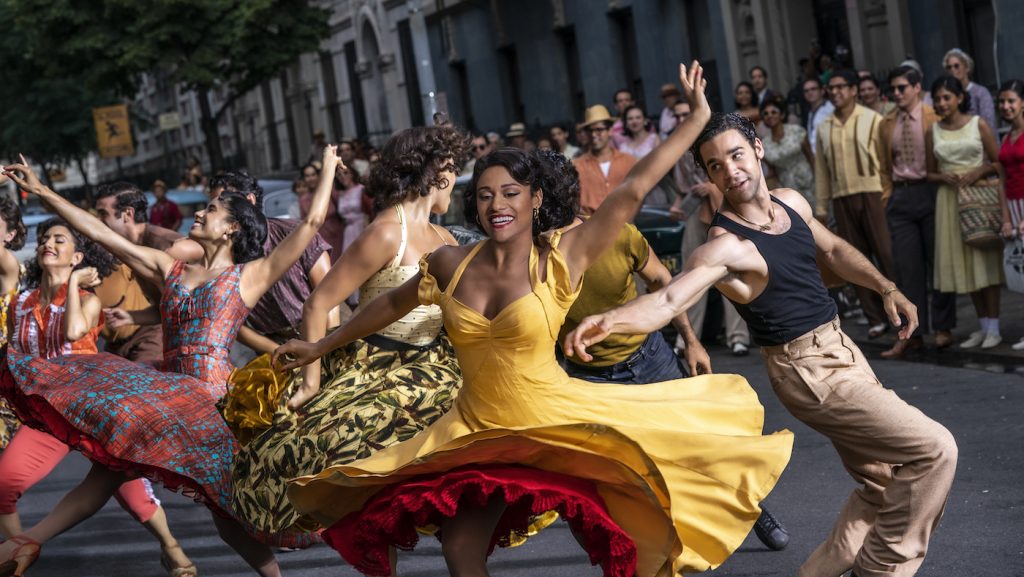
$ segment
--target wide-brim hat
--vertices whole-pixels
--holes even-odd
[[[581,126],[587,128],[599,122],[607,122],[609,125],[614,123],[614,119],[609,113],[608,109],[603,105],[598,104],[587,108],[585,112],[585,119]]]
[[[660,96],[663,97],[670,95],[674,95],[679,96],[681,92],[675,84],[667,83],[662,86],[660,90]]]
[[[526,133],[526,127],[524,123],[518,122],[510,125],[508,132],[506,133],[506,137],[524,136]]]

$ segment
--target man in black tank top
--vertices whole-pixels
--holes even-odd
[[[774,391],[793,416],[832,440],[845,467],[860,485],[850,496],[830,534],[802,565],[799,577],[838,577],[851,570],[858,577],[908,576],[915,574],[923,560],[931,534],[939,522],[955,472],[958,448],[950,432],[880,384],[858,347],[843,331],[814,261],[817,252],[840,277],[880,293],[891,323],[901,328],[899,337],[906,340],[918,325],[916,307],[857,250],[819,224],[801,193],[787,188],[768,192],[761,170],[762,148],[751,123],[739,115],[715,113],[693,147],[696,159],[726,198],[712,225],[708,241],[692,254],[680,275],[664,288],[604,314],[585,318],[564,341],[566,355],[588,359],[586,347],[613,333],[644,334],[661,328],[713,286],[735,304],[761,348]]]

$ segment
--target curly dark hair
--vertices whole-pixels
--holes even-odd
[[[938,78],[933,82],[930,92],[932,96],[933,100],[937,100],[937,93],[940,89],[944,89],[952,93],[956,96],[963,96],[958,108],[961,113],[968,113],[970,110],[971,95],[963,87],[959,80],[952,76],[946,75]]]
[[[230,220],[239,224],[239,229],[231,235],[232,247],[232,257],[236,265],[252,261],[265,255],[264,244],[268,234],[267,219],[263,214],[249,199],[245,194],[229,190],[221,194],[218,200],[228,212]]]
[[[246,196],[252,194],[255,200],[255,206],[262,212],[264,191],[259,184],[257,179],[243,170],[236,171],[224,171],[212,177],[209,181],[209,187],[210,191],[222,188],[224,192],[234,192]]]
[[[75,247],[75,252],[82,253],[84,258],[74,269],[92,267],[96,268],[100,278],[106,278],[120,265],[120,261],[100,245],[87,238],[72,227],[63,219],[55,217],[47,220],[37,225],[37,242],[41,243],[47,232],[55,226],[61,226],[70,231]],[[25,264],[25,274],[23,280],[23,286],[27,289],[37,288],[40,284],[43,272],[38,263],[38,258],[31,258]]]
[[[540,187],[544,194],[540,212],[542,221],[546,220],[547,226],[541,230],[551,230],[569,226],[580,210],[580,183],[578,171],[572,161],[562,154],[553,150],[536,149],[532,154],[536,157],[541,166]]]
[[[736,130],[743,135],[753,149],[757,136],[756,129],[751,121],[738,113],[731,113],[713,112],[708,122],[697,138],[692,147],[694,158],[698,165],[706,171],[706,166],[701,153],[701,146],[720,134],[730,130]]]
[[[570,161],[559,153],[548,150],[539,150],[528,152],[515,148],[505,147],[477,160],[471,182],[463,195],[463,209],[465,220],[481,229],[476,201],[476,191],[480,177],[489,168],[499,166],[505,168],[514,180],[529,187],[532,193],[542,190],[544,194],[537,218],[533,221],[532,232],[535,237],[546,231],[562,228],[571,223],[579,208],[579,180],[577,171]]]
[[[144,194],[136,185],[126,182],[116,182],[111,184],[100,185],[97,189],[95,200],[113,196],[117,198],[115,206],[116,214],[118,218],[126,208],[133,208],[134,212],[133,220],[137,223],[148,223],[147,213],[148,209],[148,202]]]
[[[0,216],[6,225],[8,232],[13,232],[14,235],[10,241],[3,242],[6,249],[15,251],[20,249],[24,246],[27,232],[24,224],[19,206],[15,201],[6,195],[0,195]]]
[[[375,211],[379,212],[396,205],[413,196],[427,196],[433,188],[443,188],[450,184],[441,174],[446,171],[458,172],[469,156],[470,140],[467,134],[449,124],[443,126],[415,127],[401,131],[389,139],[381,150],[379,161],[372,166],[366,185],[367,193],[373,198]]]

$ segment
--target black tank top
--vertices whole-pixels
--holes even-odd
[[[816,247],[810,228],[796,212],[774,197],[770,199],[785,209],[791,221],[790,229],[783,234],[770,234],[748,228],[719,213],[715,214],[710,226],[717,226],[751,241],[767,263],[768,281],[764,291],[749,303],[743,304],[732,301],[740,315],[746,322],[755,343],[761,346],[773,346],[786,343],[832,320],[837,314],[837,306],[826,290],[816,263]]]

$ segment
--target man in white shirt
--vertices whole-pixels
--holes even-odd
[[[816,138],[818,126],[827,118],[833,114],[835,109],[833,104],[826,96],[824,88],[820,80],[816,76],[806,80],[803,85],[803,93],[810,106],[810,110],[807,123],[807,132],[812,151],[816,154]]]

